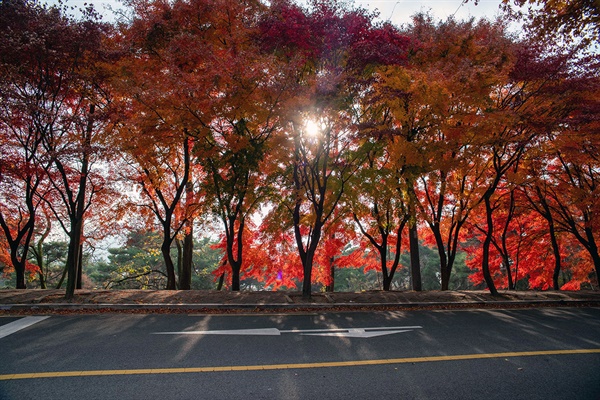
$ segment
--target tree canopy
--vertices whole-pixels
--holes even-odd
[[[599,54],[592,48],[598,33],[597,7],[584,1],[577,10],[554,2],[529,2],[539,6],[526,15],[527,29],[537,34],[519,38],[500,20],[437,21],[427,14],[416,14],[411,24],[400,27],[379,20],[375,14],[343,1],[312,0],[308,2],[243,0],[137,0],[129,2],[129,17],[113,24],[104,23],[90,6],[76,19],[62,7],[42,5],[32,0],[0,0],[0,266],[6,274],[14,271],[15,287],[25,288],[28,280],[67,280],[67,298],[90,276],[105,287],[207,288],[207,270],[214,284],[231,288],[300,289],[306,297],[316,290],[364,287],[350,281],[360,274],[367,287],[421,289],[421,278],[425,288],[487,287],[494,294],[499,288],[562,289],[598,288],[600,223]],[[88,255],[103,238],[120,236],[124,246],[112,248],[104,261],[94,263]],[[49,257],[58,244],[47,237],[63,229],[67,256],[61,261]],[[199,259],[193,247],[200,246],[205,258]],[[563,40],[547,40],[555,32]]]

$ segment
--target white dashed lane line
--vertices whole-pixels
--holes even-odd
[[[0,339],[19,331],[30,326],[49,318],[49,316],[28,316],[1,326],[0,327]]]

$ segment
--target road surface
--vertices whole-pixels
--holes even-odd
[[[0,399],[308,399],[582,399],[600,399],[600,308],[544,308],[517,310],[428,311],[286,315],[145,315],[126,314],[36,317],[0,317]]]

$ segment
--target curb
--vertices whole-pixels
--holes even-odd
[[[600,299],[587,300],[583,299],[562,299],[558,300],[529,300],[495,301],[436,302],[388,303],[283,303],[259,304],[254,303],[230,304],[207,303],[203,304],[170,304],[166,303],[134,304],[129,303],[117,304],[100,303],[96,304],[80,304],[70,303],[4,304],[0,305],[0,313],[9,314],[13,312],[21,314],[52,312],[81,313],[107,312],[136,313],[170,313],[203,312],[212,314],[244,312],[261,313],[309,311],[331,312],[348,311],[395,311],[423,309],[429,310],[434,309],[472,309],[481,308],[485,309],[559,307],[600,307]]]

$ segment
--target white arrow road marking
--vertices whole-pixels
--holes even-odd
[[[412,330],[390,330],[370,331],[366,331],[363,329],[357,328],[359,329],[349,329],[344,332],[334,332],[312,333],[304,333],[301,335],[319,336],[340,337],[363,338],[368,338],[381,336],[393,334],[398,333],[408,332]]]
[[[422,326],[407,326],[403,327],[378,327],[356,328],[320,329],[298,330],[300,329],[288,330],[281,330],[274,328],[250,329],[224,330],[192,331],[170,332],[156,332],[152,334],[167,335],[250,335],[277,336],[288,333],[295,333],[303,335],[318,336],[341,337],[368,338],[406,332],[416,329],[422,329]]]
[[[0,339],[16,332],[39,322],[50,317],[48,316],[28,316],[30,317],[25,317],[2,326],[0,326]]]
[[[265,328],[263,329],[248,329],[226,330],[195,331],[168,332],[156,332],[152,334],[167,335],[255,335],[280,336],[280,331],[275,328]]]

